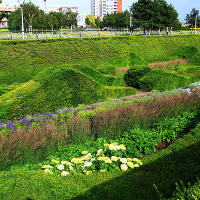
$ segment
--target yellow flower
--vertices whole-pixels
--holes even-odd
[[[131,162],[127,162],[127,166],[131,168],[134,168],[134,164]]]
[[[111,160],[115,162],[119,160],[119,158],[115,156],[113,156],[112,155]]]
[[[130,162],[133,161],[132,158],[128,158],[126,159]]]
[[[82,151],[82,154],[88,154],[88,151]]]
[[[115,145],[119,145],[118,144],[117,142],[115,142],[111,144]]]
[[[105,170],[100,170],[101,173],[105,173],[107,171]]]
[[[140,165],[136,164],[133,166],[138,168],[139,166]]]
[[[86,175],[88,175],[92,174],[92,171],[88,171],[87,170]]]
[[[60,162],[56,160],[51,160],[52,163],[58,164]]]
[[[105,147],[109,146],[109,144],[105,143],[107,144],[104,144]]]
[[[52,169],[53,167],[54,166],[47,165],[43,165],[42,168],[45,169]]]
[[[64,170],[61,174],[61,176],[65,176],[69,175],[69,172],[65,171]]]
[[[140,162],[142,161],[136,158],[133,158],[132,161],[139,162]]]

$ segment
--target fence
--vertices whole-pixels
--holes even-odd
[[[24,37],[25,35],[25,39],[38,39],[57,38],[61,38],[80,37],[102,37],[121,36],[133,36],[144,35],[143,31],[134,31],[130,34],[131,33],[127,30],[128,31],[101,31],[93,30],[85,31],[87,30],[82,31],[72,30],[67,30],[65,31],[34,31],[31,33],[25,32]],[[20,32],[0,31],[0,40],[13,40],[22,39],[22,33]],[[183,31],[179,30],[181,31],[175,31],[167,34],[195,34],[195,31]],[[150,32],[146,32],[146,35],[166,35],[166,32],[160,32],[160,33],[156,31],[152,31]],[[196,34],[200,34],[200,30],[199,29],[196,33]]]

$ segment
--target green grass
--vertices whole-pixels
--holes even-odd
[[[183,46],[194,46],[198,49],[200,49],[200,36],[196,35],[176,35],[172,36],[158,36],[120,37],[84,38],[51,39],[35,40],[13,41],[0,41],[0,53],[1,55],[0,60],[1,64],[0,69],[0,84],[11,84],[15,82],[23,83],[22,82],[28,81],[45,68],[51,66],[60,66],[64,64],[82,64],[93,67],[105,66],[112,65],[116,67],[121,67],[130,66],[134,64],[140,64],[144,62],[154,62],[158,61],[169,60],[175,50],[176,49]]]
[[[135,199],[144,200],[155,200],[160,198],[155,188],[155,185],[160,193],[166,198],[171,197],[176,187],[175,182],[182,180],[184,184],[189,182],[193,185],[200,176],[200,159],[199,155],[200,151],[200,123],[196,128],[182,138],[179,139],[168,148],[146,157],[143,160],[144,166],[138,169],[137,169],[123,173],[124,172],[107,173],[103,174],[95,173],[88,176],[76,175],[65,177],[59,177],[55,175],[48,175],[36,170],[28,170],[25,168],[13,169],[10,171],[4,171],[0,173],[0,199],[5,200],[14,200],[35,199],[39,200],[52,199],[62,199],[97,200],[106,199],[110,200],[118,199],[131,200]]]

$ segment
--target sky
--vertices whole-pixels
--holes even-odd
[[[76,6],[80,8],[80,11],[83,16],[87,16],[86,15],[91,13],[90,0],[46,0],[47,4],[47,8],[58,8],[62,6]],[[175,8],[179,14],[179,19],[181,22],[185,22],[185,20],[186,14],[190,13],[193,7],[199,10],[200,10],[200,0],[166,0],[167,2],[172,4]],[[125,10],[134,2],[138,0],[123,0],[123,10]],[[42,9],[45,9],[44,0],[32,0],[33,3],[37,5]],[[18,2],[17,0],[3,0],[4,4],[5,5],[9,5],[18,4]],[[25,0],[27,2],[30,0]],[[24,0],[19,0],[19,1],[23,1]]]

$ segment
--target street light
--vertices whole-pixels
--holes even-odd
[[[25,1],[26,0],[18,0],[18,2],[21,8],[21,13],[22,27],[22,39],[24,39],[24,28],[23,15],[23,8]]]
[[[129,6],[130,10],[130,36],[132,36],[133,29],[132,20],[132,6]]]
[[[196,35],[197,23],[197,18],[198,12],[196,13],[195,24],[195,33]]]

